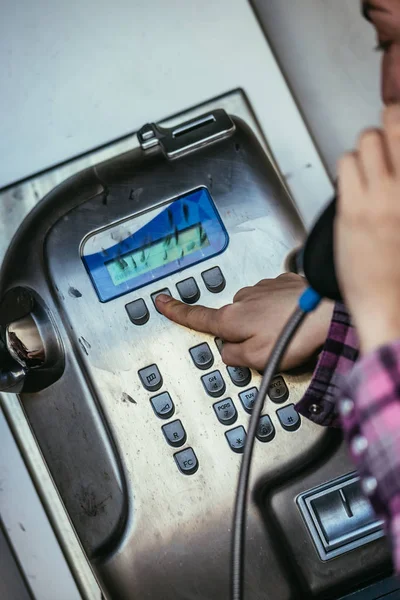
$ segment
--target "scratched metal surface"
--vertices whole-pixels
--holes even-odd
[[[229,379],[211,336],[180,328],[162,318],[153,308],[149,294],[166,285],[174,292],[176,283],[184,277],[194,276],[201,290],[201,301],[215,307],[229,303],[238,288],[281,273],[287,253],[301,242],[304,232],[299,216],[276,174],[276,170],[247,128],[237,119],[233,136],[169,164],[162,155],[147,158],[134,150],[81,175],[79,186],[72,182],[47,198],[44,212],[31,217],[21,238],[13,250],[19,263],[26,264],[26,272],[14,274],[11,263],[6,260],[2,283],[35,288],[53,315],[66,349],[66,367],[58,382],[38,393],[21,393],[24,408],[67,510],[100,580],[112,598],[160,598],[159,581],[163,581],[163,599],[228,598],[230,524],[240,457],[230,449],[213,409],[214,400],[205,394],[198,371],[189,357],[188,349],[206,340],[214,352],[214,369],[220,370],[227,384],[224,396],[233,398],[239,415],[235,425],[247,427],[248,417],[239,400],[239,390]],[[155,206],[200,186],[208,187],[231,239],[225,253],[140,290],[152,315],[145,327],[134,327],[128,320],[124,305],[138,297],[136,291],[107,303],[99,302],[77,251],[84,237],[90,232]],[[313,458],[328,433],[305,420],[296,432],[286,432],[279,423],[275,404],[269,403],[267,411],[277,432],[271,444],[257,444],[254,460],[252,486],[258,487],[299,467]],[[173,456],[175,450],[167,445],[161,431],[161,424],[150,407],[149,394],[141,385],[136,371],[156,362],[164,378],[164,387],[171,395],[177,408],[172,419],[180,418],[187,432],[186,447],[193,447],[199,461],[199,471],[187,478],[178,471]],[[293,589],[263,527],[256,503],[250,503],[248,545],[252,560],[247,564],[248,598],[259,598],[260,588],[273,597],[292,598]],[[202,283],[201,271],[218,263],[228,283],[220,294],[209,294]],[[286,376],[290,392],[286,405],[297,401],[304,392],[310,374]],[[260,375],[253,371],[250,387],[260,385]],[[45,269],[33,259],[44,250]],[[132,196],[132,189],[143,191]]]
[[[235,232],[238,241],[241,235],[253,229],[257,232],[259,242],[264,241],[266,232],[276,243],[267,252],[264,245],[257,254],[258,259],[253,269],[249,268],[250,262],[244,254],[239,244],[235,253],[244,261],[239,269],[233,269],[232,255],[221,263],[226,272],[235,275],[229,278],[229,284],[223,294],[216,298],[209,296],[206,303],[217,305],[229,301],[235,290],[245,284],[253,283],[265,276],[274,276],[282,270],[284,256],[288,250],[299,242],[303,234],[301,224],[296,213],[293,209],[285,209],[279,226],[263,220],[262,208],[255,203],[253,216],[243,213],[242,204],[240,210],[236,210],[228,216],[227,207],[223,208],[225,217]],[[130,596],[132,584],[140,596],[149,585],[155,598],[158,592],[155,588],[156,583],[147,571],[150,563],[143,562],[148,553],[153,551],[149,535],[145,535],[146,541],[139,556],[132,541],[132,534],[139,535],[143,524],[154,520],[150,510],[151,505],[155,510],[155,514],[160,518],[159,510],[151,503],[142,498],[135,497],[135,506],[139,507],[134,520],[137,525],[132,527],[133,514],[130,509],[126,515],[126,527],[121,547],[129,546],[130,550],[122,552],[119,548],[113,556],[103,560],[102,565],[97,567],[97,574],[101,577],[106,588],[116,591],[121,598]],[[37,204],[41,197],[47,194],[53,187],[84,168],[138,146],[134,135],[116,144],[34,178],[14,188],[11,188],[1,193],[1,206],[3,214],[7,213],[7,219],[0,219],[2,225],[1,250],[4,252],[14,232],[25,215]],[[258,137],[265,150],[267,149],[265,141],[258,128],[257,123],[245,98],[241,92],[235,92],[221,99],[209,103],[174,120],[174,123],[200,114],[209,108],[218,107],[224,108],[230,113],[241,117],[251,126]],[[256,509],[252,507],[249,518],[254,536],[254,551],[259,553],[259,549],[264,547],[270,563],[274,565],[274,576],[269,584],[274,587],[278,586],[282,592],[282,598],[290,596],[290,591],[284,581],[284,577],[267,542],[261,534],[262,529]],[[214,479],[218,489],[207,493],[207,506],[211,507],[214,503],[215,497],[215,492],[222,494],[221,506],[232,506],[233,499],[232,495],[234,487],[232,484],[238,464],[238,457],[229,451],[226,457],[226,474]],[[104,390],[100,393],[102,408],[108,423],[114,434],[126,420],[127,415],[122,416],[121,411],[131,410],[133,404],[124,402],[117,407],[107,399],[110,392],[110,369],[105,376],[106,371],[100,366],[100,372],[104,372]],[[16,428],[17,435],[24,431],[23,445],[27,457],[31,454],[35,455],[35,442],[29,432],[19,406],[9,397],[3,395],[1,399],[6,413],[9,419],[18,424]],[[204,521],[206,514],[203,510],[199,513],[194,501],[187,503],[184,511],[179,510],[185,517],[179,530],[181,533],[176,538],[175,550],[179,550],[178,555],[186,546],[188,537],[193,536],[193,531],[187,528],[188,523]],[[74,547],[73,538],[68,521],[60,508],[53,509],[57,503],[47,502],[47,507],[54,526],[68,554],[69,550]],[[314,428],[311,424],[307,423],[300,429],[301,443],[299,436],[296,437],[296,452],[300,451],[303,456],[307,456],[310,449],[321,441],[322,433]],[[290,462],[292,458],[290,448],[283,437],[281,441],[276,444],[270,456],[270,463],[269,472],[271,476]],[[84,367],[93,378],[93,369],[97,370],[96,361],[92,364],[93,356],[85,353],[82,347],[82,338],[88,339],[92,348],[93,342],[91,335],[81,335],[81,341],[71,339],[69,343],[72,352],[80,354],[79,362],[90,356],[90,363]],[[74,571],[78,580],[87,582],[88,575],[85,569],[85,560],[75,547],[73,551],[69,553],[68,558],[74,565]],[[137,489],[137,484],[130,460],[123,458],[122,480],[129,481],[128,488],[129,505],[133,501],[132,484]],[[291,401],[295,401],[300,397],[309,378],[308,374],[288,379],[291,391]],[[86,517],[91,517],[102,513],[104,499],[92,498],[90,493],[87,500],[81,503],[85,507]],[[226,455],[226,446],[221,425],[215,423],[214,416],[211,411],[205,418],[210,428],[211,437],[217,436],[217,446],[223,442],[223,450]],[[43,472],[40,468],[38,456],[35,457],[35,471],[41,473],[41,478],[39,484],[44,498],[48,497],[55,493],[50,479],[43,477]],[[125,387],[140,396],[143,392],[135,387],[131,389],[132,383],[131,376],[122,370],[122,376],[118,380],[118,390],[121,386],[121,399],[128,393]],[[208,536],[200,528],[196,529],[201,554],[201,562],[208,561],[205,542]],[[143,570],[143,577],[138,581],[131,580],[132,574],[127,574],[126,561],[133,561],[136,566],[134,571]],[[219,531],[216,527],[214,539],[218,537],[226,550],[229,546],[229,527]],[[179,346],[194,345],[196,336],[193,332],[186,332],[180,337]],[[206,488],[206,480],[199,474],[194,485],[200,498]],[[130,435],[122,430],[113,438],[118,440],[118,449],[122,445],[129,444]],[[196,429],[193,415],[185,412],[185,426],[192,431]],[[25,407],[29,414],[34,412],[34,403],[38,398],[26,398]],[[165,564],[161,562],[160,567],[172,587],[175,571],[169,572],[165,571]],[[158,331],[152,330],[153,335],[162,337],[167,342],[168,333],[164,326]],[[96,597],[89,594],[95,594],[93,586],[82,584],[81,588],[88,597]],[[161,547],[171,539],[172,531],[167,528],[163,534]],[[142,473],[146,472],[147,490],[149,494],[151,488],[148,469],[143,462]],[[189,586],[196,584],[183,577],[180,593]],[[66,299],[68,303],[72,298],[67,289],[67,294],[61,293],[58,302],[62,302]],[[164,366],[167,371],[171,371],[172,365],[168,365],[168,360],[172,360],[172,352],[170,358],[165,355],[160,364],[167,360]],[[191,439],[201,448],[201,430]],[[148,432],[152,437],[159,425],[153,422],[149,426]],[[246,188],[238,186],[241,204],[246,194]],[[243,171],[241,175],[243,182],[247,181],[250,174]],[[217,354],[215,367],[224,369]],[[210,587],[217,582],[220,578],[211,577],[209,583]],[[157,441],[161,453],[165,452],[164,439],[161,444]],[[174,384],[174,390],[179,399],[179,382]],[[68,318],[74,318],[74,311],[77,305],[71,305],[71,313]],[[186,370],[188,381],[194,377],[193,372]],[[139,345],[136,351],[143,356],[144,347]],[[252,588],[256,598],[259,586],[254,584]],[[268,160],[264,157],[266,172],[269,172]],[[253,374],[253,382],[257,383],[259,378],[258,374]],[[150,347],[148,351],[153,354],[156,348]],[[195,374],[197,385],[193,381],[194,386],[198,385],[198,373]],[[192,272],[198,278],[199,274],[198,269]],[[196,498],[195,489],[189,498]],[[260,256],[268,256],[266,262],[262,260]],[[260,472],[260,457],[256,472]],[[225,569],[227,566],[227,554],[224,559]],[[127,375],[130,380],[123,384]],[[274,210],[279,214],[279,209],[275,206]],[[213,179],[218,181],[219,173]],[[88,282],[82,282],[84,289]],[[214,190],[212,194],[218,194],[218,190]],[[278,186],[279,175],[275,181]],[[171,279],[171,286],[176,282]],[[177,476],[175,471],[170,475]],[[154,482],[158,478],[150,478]],[[255,227],[249,225],[249,220]],[[183,488],[181,494],[186,494]],[[169,503],[169,509],[174,507]],[[204,534],[206,538],[201,542]],[[111,358],[109,366],[113,363]],[[161,472],[165,475],[163,467]],[[208,179],[205,184],[210,184]],[[63,392],[58,387],[58,392]],[[135,461],[139,459],[137,454]],[[169,121],[168,125],[174,124]],[[64,267],[60,270],[66,271]],[[118,417],[115,412],[120,413]],[[158,534],[154,531],[156,538]],[[282,193],[281,189],[278,195]]]
[[[63,505],[45,464],[41,453],[21,405],[12,394],[0,394],[3,411],[12,429],[53,527],[71,569],[78,584],[82,597],[91,600],[98,600],[100,591]],[[0,191],[0,264],[2,263],[9,245],[16,231],[24,219],[46,194],[69,177],[92,165],[138,147],[136,133],[131,135],[113,144],[31,178],[17,185]],[[239,115],[249,123],[266,151],[267,145],[243,93],[238,90],[216,101],[211,101],[162,124],[170,125],[200,114],[209,108],[222,107],[228,112]],[[10,520],[6,523],[16,552],[20,557],[29,556],[29,552],[35,552],[34,544],[26,543],[26,538],[21,539],[17,527],[21,512],[12,500],[13,496],[19,493],[19,480],[15,479],[13,486],[4,490],[3,497],[10,510]],[[46,579],[45,565],[37,564],[36,575],[39,581]],[[28,496],[24,495],[26,502],[32,506]]]
[[[0,191],[0,265],[3,259],[12,237],[25,217],[37,204],[41,199],[63,181],[86,168],[135,148],[139,146],[135,131],[132,134],[123,139],[104,148],[95,151],[33,177],[23,182]],[[227,112],[244,118],[256,134],[263,147],[267,152],[267,144],[244,94],[239,90],[228,94],[222,98],[205,103],[195,109],[190,110],[174,118],[164,122],[160,125],[171,126],[188,118],[195,117],[210,109],[219,107],[224,108]]]

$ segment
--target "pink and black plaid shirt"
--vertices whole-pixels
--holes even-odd
[[[358,360],[358,340],[345,307],[341,304],[336,304],[328,337],[318,362],[309,388],[297,407],[299,412],[320,425],[341,426],[350,450],[350,454],[360,475],[363,489],[369,497],[377,515],[384,520],[392,543],[394,565],[400,573],[400,340],[382,347]]]

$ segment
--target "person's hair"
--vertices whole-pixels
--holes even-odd
[[[372,4],[367,0],[362,0],[361,5],[361,9],[363,17],[367,20],[371,22],[370,13],[369,15],[371,8],[372,10]]]

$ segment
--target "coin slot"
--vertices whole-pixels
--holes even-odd
[[[193,121],[186,125],[179,127],[172,132],[172,137],[177,138],[187,134],[200,128],[204,126],[215,122],[215,118],[214,115],[209,115],[207,116]]]

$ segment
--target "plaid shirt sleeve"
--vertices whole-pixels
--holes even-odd
[[[339,410],[344,434],[350,449],[350,454],[361,477],[361,484],[364,491],[369,497],[377,515],[384,520],[387,532],[392,542],[394,563],[398,573],[400,569],[400,340],[381,347],[360,359],[354,368],[341,384]]]
[[[358,356],[358,342],[355,330],[351,323],[349,314],[343,304],[337,302],[335,306],[328,336],[316,366],[311,383],[303,398],[297,405],[298,412],[319,425],[330,426],[340,426],[339,419],[336,408],[336,398],[338,389],[344,376],[354,364]]]

